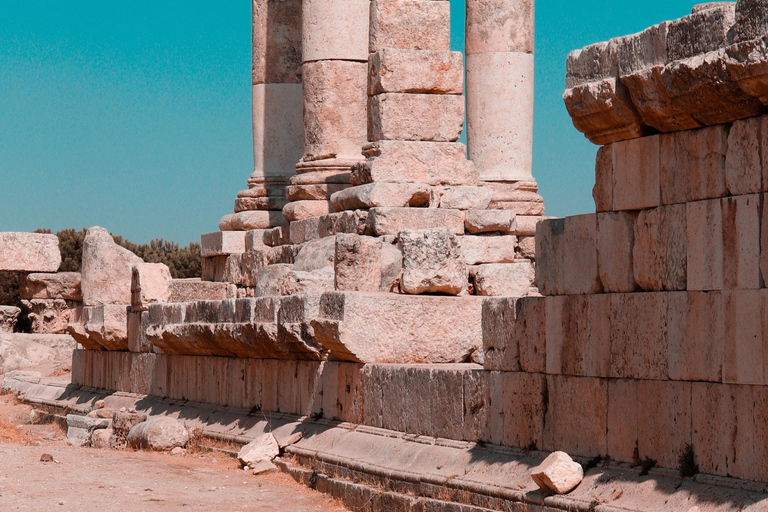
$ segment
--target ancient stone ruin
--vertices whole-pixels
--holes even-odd
[[[79,296],[73,278],[27,276],[26,300],[82,301],[81,314],[66,327],[83,347],[74,353],[71,387],[57,391],[15,376],[4,385],[55,410],[76,414],[69,423],[84,444],[113,444],[112,437],[92,434],[110,424],[79,418],[95,409],[136,408],[130,417],[114,415],[111,428],[125,436],[150,415],[195,420],[207,436],[246,445],[240,460],[253,469],[275,465],[304,483],[339,498],[352,510],[570,510],[619,511],[765,510],[768,476],[768,384],[765,275],[768,271],[764,200],[768,187],[764,128],[768,105],[768,0],[717,2],[694,7],[691,15],[574,52],[568,58],[564,101],[576,127],[597,145],[594,214],[547,220],[532,172],[533,1],[468,0],[465,56],[449,50],[449,3],[444,0],[253,0],[253,125],[255,169],[216,232],[203,235],[203,280],[184,281],[116,246],[104,229],[92,228],[86,239]],[[466,106],[467,146],[459,143]]]

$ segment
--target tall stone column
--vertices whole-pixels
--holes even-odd
[[[222,230],[239,230],[264,229],[285,224],[281,209],[286,205],[285,189],[290,177],[295,174],[295,162],[303,155],[303,101],[301,73],[302,35],[302,0],[253,0],[252,63],[252,106],[254,169],[248,181],[248,189],[240,192],[235,202],[235,214],[224,217],[219,225]]]
[[[304,155],[296,166],[297,175],[292,178],[287,197],[291,201],[283,210],[286,220],[292,221],[329,213],[333,210],[329,202],[330,194],[348,185],[351,166],[363,159],[361,149],[367,139],[366,92],[368,49],[369,0],[303,0],[302,47],[303,98],[304,106]]]
[[[533,181],[532,172],[533,109],[534,95],[534,0],[466,0],[466,83],[468,156],[478,167],[481,180],[497,182]]]

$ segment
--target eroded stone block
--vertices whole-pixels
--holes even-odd
[[[668,375],[667,356],[668,352],[667,335],[668,294],[663,293],[644,293],[614,294],[610,296],[611,306],[610,324],[611,364],[611,377],[618,378],[653,379],[666,379]]]
[[[668,333],[668,354],[669,378],[675,380],[720,382],[722,378],[723,354],[726,345],[724,307],[722,292],[680,292],[669,294]]]
[[[641,211],[635,223],[633,257],[632,255],[634,280],[643,290],[651,291],[672,290],[685,290],[687,285],[687,214],[686,205],[670,205]]]
[[[604,291],[609,292],[630,292],[635,290],[636,286],[633,269],[633,256],[635,228],[638,213],[632,212],[597,213],[597,238],[598,266],[600,278]]]
[[[723,224],[721,203],[718,199],[687,203],[687,290],[722,290],[724,285],[723,260],[724,251],[723,244]]]
[[[502,296],[521,297],[530,294],[535,278],[535,271],[531,262],[523,260],[509,263],[501,263],[483,264],[470,267],[470,274],[474,287],[474,294],[484,296]]]
[[[336,211],[363,209],[375,207],[415,207],[428,206],[430,202],[430,186],[422,184],[400,183],[370,183],[356,186],[334,193],[331,197],[331,203]]]
[[[202,257],[220,256],[245,252],[245,232],[237,231],[218,231],[201,235],[201,239]]]
[[[669,468],[678,467],[680,454],[691,441],[691,383],[686,382],[642,380],[637,383],[638,389],[638,453],[641,460],[648,458],[656,460],[659,466]]]
[[[0,233],[0,271],[35,272],[56,272],[61,264],[61,254],[59,250],[59,242],[56,235],[48,234],[13,232]]]
[[[724,289],[757,289],[763,286],[763,277],[760,270],[760,240],[761,232],[760,221],[762,214],[762,196],[757,194],[722,198],[723,258],[723,283]]]
[[[613,203],[613,210],[636,210],[656,207],[661,204],[660,172],[660,136],[651,136],[620,142],[613,144],[613,172],[614,176]]]
[[[453,233],[459,235],[464,233],[464,213],[457,210],[414,208],[400,208],[378,207],[369,209],[367,231],[378,236],[387,235],[395,235],[404,230],[418,230],[444,227]]]
[[[467,265],[474,265],[486,263],[506,263],[513,262],[516,258],[517,236],[463,236],[458,239],[462,255]]]
[[[25,275],[22,281],[19,292],[22,299],[61,299],[73,301],[83,301],[81,286],[81,277],[80,273],[74,272],[60,272],[51,274],[43,273],[36,273]]]
[[[518,227],[516,214],[508,210],[468,210],[465,214],[465,228],[467,232],[471,234],[492,233],[503,233],[501,234],[517,233]],[[535,234],[535,224],[532,233]]]
[[[416,94],[386,93],[370,98],[368,104],[368,141],[389,140],[455,142],[461,134],[464,120],[464,100],[462,96],[454,95]],[[428,0],[412,0],[427,3]],[[437,5],[441,2],[430,2]]]
[[[447,228],[434,228],[425,230],[415,231],[407,230],[399,233],[399,246],[403,256],[403,272],[400,287],[403,292],[411,294],[434,293],[445,293],[451,295],[456,295],[466,288],[468,280],[466,264],[463,259],[461,247],[457,238]]]
[[[461,52],[454,52],[430,50],[407,50],[391,48],[385,48],[370,55],[368,70],[369,74],[368,83],[368,92],[370,96],[383,93],[461,94],[463,90],[463,56]]]
[[[575,455],[586,456],[594,456],[606,453],[607,441],[608,379],[582,377],[550,376],[546,377],[549,402],[545,418],[542,449],[549,451],[559,449]]]
[[[450,47],[450,5],[445,2],[425,0],[387,0],[385,1],[372,1],[370,5],[370,29],[369,52],[374,53],[382,49],[389,48],[421,50],[437,50],[448,51]]]

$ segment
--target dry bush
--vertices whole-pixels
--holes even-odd
[[[29,439],[27,434],[23,432],[16,426],[6,421],[0,420],[0,443],[13,444],[22,444],[26,445],[29,444]]]

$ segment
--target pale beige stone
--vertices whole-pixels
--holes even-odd
[[[456,295],[466,288],[468,279],[466,264],[463,260],[461,248],[456,237],[447,228],[434,228],[416,231],[408,230],[399,232],[399,247],[403,255],[403,273],[400,285],[400,290],[407,294],[441,293]]]
[[[544,297],[525,297],[517,301],[516,316],[513,335],[519,350],[520,366],[523,371],[530,373],[545,373],[546,369],[546,310]]]
[[[517,311],[515,306],[519,299],[508,297],[486,299],[483,303],[482,319],[484,360],[483,365],[486,370],[499,371],[521,371],[520,354],[518,346],[518,340],[515,334],[516,330],[509,327],[515,325]]]
[[[463,56],[461,52],[454,52],[430,50],[406,50],[390,48],[385,48],[370,55],[368,67],[368,92],[370,96],[383,93],[463,94]]]
[[[370,25],[369,52],[374,53],[382,49],[387,48],[422,50],[437,50],[448,51],[450,47],[450,7],[447,2],[426,0],[389,0],[377,1],[370,1]]]
[[[475,265],[485,263],[506,263],[513,262],[516,258],[517,236],[464,236],[458,239],[460,250],[465,262],[469,265]]]
[[[412,183],[423,183],[431,185],[473,185],[478,183],[478,172],[474,165],[465,158],[466,148],[462,143],[448,143],[424,141],[378,141],[367,145],[362,149],[368,160],[353,168],[352,182],[357,185],[373,182]]]
[[[46,234],[15,232],[2,232],[0,236],[0,271],[33,272],[56,272],[61,264],[61,254],[59,250],[59,242],[56,235]]]
[[[554,376],[549,375],[547,379],[548,405],[544,425],[543,450],[561,449],[575,455],[591,457],[606,453],[607,437],[608,379],[584,377]]]
[[[637,213],[633,212],[611,212],[597,214],[597,237],[598,267],[600,278],[604,291],[609,292],[630,292],[636,289],[633,267],[633,259],[634,239],[636,227]]]
[[[221,256],[202,259],[202,281],[211,282],[219,282],[237,284],[242,284],[242,271],[241,267],[242,261],[242,255],[237,254],[233,254],[228,256]]]
[[[272,433],[267,433],[257,437],[240,449],[237,456],[238,460],[242,466],[255,466],[260,463],[266,461],[271,461],[280,454],[280,446]]]
[[[162,417],[151,418],[144,422],[138,424],[131,428],[127,437],[127,442],[129,446],[135,449],[146,449],[158,451],[168,451],[176,447],[184,447],[189,439],[189,435],[183,424],[179,421],[169,416],[160,416]]]
[[[398,183],[369,183],[356,186],[334,193],[331,197],[331,203],[336,211],[363,209],[375,207],[411,207],[428,206],[430,202],[430,186],[422,184]]]
[[[219,224],[220,231],[247,231],[255,229],[268,229],[277,226],[285,226],[287,223],[281,211],[270,211],[265,210],[261,211],[247,211],[223,217]]]
[[[202,257],[220,256],[225,255],[245,252],[245,243],[246,233],[237,231],[218,231],[201,235],[201,245]]]
[[[349,187],[349,185],[343,184],[323,184],[292,185],[285,188],[285,193],[286,197],[289,201],[308,200],[329,200],[333,193],[341,191]]]
[[[468,233],[475,234],[487,233],[518,234],[519,230],[516,213],[506,210],[468,210],[465,214],[465,228]],[[535,225],[533,229],[533,234],[535,234]]]
[[[171,288],[172,277],[169,269],[165,264],[159,263],[148,263],[140,262],[132,266],[132,278],[134,273],[138,280],[130,286],[132,293],[134,285],[138,286],[139,297],[142,304],[168,302],[171,295]]]
[[[333,204],[329,201],[295,201],[287,204],[282,210],[285,218],[290,222],[308,219],[308,218],[326,215],[334,211]]]
[[[610,373],[611,332],[610,327],[610,295],[599,294],[597,295],[574,295],[551,297],[545,297],[546,319],[546,370],[547,374],[599,377],[608,377]]]
[[[521,215],[516,217],[517,226],[512,233],[520,237],[528,236],[532,237],[536,234],[536,230],[539,223],[545,220],[553,219],[554,217],[533,216]]]
[[[760,269],[760,239],[761,231],[760,222],[763,208],[761,195],[756,194],[722,199],[722,224],[723,270],[723,289],[757,289],[763,287],[764,281]]]
[[[336,244],[335,237],[331,236],[305,243],[298,252],[293,262],[295,271],[310,271],[333,266],[334,262]]]
[[[687,290],[722,290],[724,285],[723,264],[723,226],[721,202],[719,199],[700,201],[687,203]]]
[[[374,292],[379,291],[382,283],[382,243],[381,239],[353,234],[344,234],[335,236],[335,289],[341,291],[365,291]]]
[[[265,242],[266,236],[269,230],[263,229],[256,229],[245,232],[244,241],[244,252],[251,251],[258,249],[262,249],[268,246]],[[272,228],[275,229],[282,229],[280,228]]]
[[[722,292],[680,292],[669,295],[668,332],[668,354],[669,378],[675,380],[720,382],[722,378],[723,354],[725,343],[725,323]]]
[[[502,263],[484,264],[470,267],[470,274],[474,287],[475,294],[482,296],[503,296],[522,297],[529,294],[535,278],[535,271],[530,261],[516,261],[511,263]]]
[[[474,297],[409,296],[383,293],[338,292],[324,294],[322,298],[320,319],[311,323],[317,337],[335,356],[342,360],[364,362],[443,363],[465,361],[471,354],[482,350],[482,299]],[[448,317],[455,319],[449,323],[443,320]]]
[[[229,298],[233,298],[236,294],[236,288],[228,283],[220,282],[210,282],[202,281],[197,277],[192,279],[173,279],[170,286],[170,297],[168,302],[192,302],[202,300],[223,300]]]
[[[727,188],[731,195],[741,195],[762,192],[762,163],[761,154],[763,117],[735,121],[729,130],[725,163],[725,176]]]
[[[526,259],[534,260],[536,259],[535,246],[535,236],[527,236],[518,238],[518,251],[521,256]]]
[[[120,350],[124,351],[128,349],[127,321],[128,305],[99,305],[97,306],[87,306],[83,307],[81,323],[70,323],[67,329],[68,333],[77,341],[87,348],[96,347],[114,351]]]
[[[611,308],[610,319],[611,378],[666,379],[668,374],[668,350],[667,337],[668,293],[658,293],[610,294]]]
[[[531,477],[540,489],[558,494],[566,494],[578,486],[581,482],[584,475],[582,466],[573,460],[569,455],[564,452],[554,452],[547,457],[540,465],[531,470]]]
[[[493,197],[493,191],[485,187],[473,186],[453,186],[451,187],[445,187],[440,189],[440,208],[467,210],[482,210],[488,208]]]
[[[329,61],[307,62],[303,67],[304,101],[304,161],[309,162],[326,159],[348,159],[352,161],[362,160],[361,147],[367,142],[366,131],[367,122],[366,109],[366,100],[367,66],[366,62],[339,61]]]
[[[77,272],[60,272],[55,274],[39,273],[28,274],[23,277],[19,292],[22,299],[61,299],[73,301],[83,301],[81,286],[81,275]]]
[[[622,379],[611,379],[608,383],[608,414],[607,449],[612,459],[624,462],[635,463],[635,451],[638,441],[638,400],[637,381]]]
[[[31,324],[31,332],[42,334],[65,334],[70,323],[79,323],[82,315],[82,302],[60,299],[32,299],[30,300],[22,300],[22,304],[27,311],[29,320]]]
[[[303,0],[301,5],[302,33],[302,44],[303,62],[308,62],[328,60],[349,60],[366,61],[368,57],[369,5],[368,0]]]
[[[324,170],[312,170],[302,169],[302,173],[289,177],[289,183],[294,186],[302,186],[323,184],[330,185],[343,185],[350,184],[351,178],[350,172],[346,169],[342,170],[338,169]]]
[[[488,181],[509,181],[530,179],[532,175],[533,131],[533,92],[534,58],[532,53],[492,53],[466,54],[466,84],[467,146],[469,158],[475,163],[480,172],[480,179]]]
[[[455,142],[461,134],[464,120],[464,100],[462,96],[455,95],[385,93],[370,98],[368,102],[368,141],[389,140]],[[413,0],[424,2],[432,0]],[[441,2],[431,2],[437,4]]]
[[[253,0],[252,5],[252,72],[253,84],[271,84],[298,83],[301,64],[302,33],[301,12],[302,0],[290,0],[278,2],[267,2]]]
[[[657,461],[657,465],[669,468],[678,467],[680,454],[691,441],[691,383],[667,381],[640,380],[638,384],[638,453],[640,460],[649,458]]]
[[[250,180],[275,179],[284,180],[294,173],[295,164],[303,156],[303,88],[301,82],[300,73],[283,78],[295,83],[277,83],[255,84],[252,89],[252,118],[254,169]],[[300,54],[285,54],[286,60],[291,60],[291,67],[295,66],[293,73],[300,71]],[[286,6],[294,4],[297,0],[289,0],[275,5],[275,9],[282,9]]]
[[[687,216],[686,205],[672,205],[641,211],[635,224],[633,252],[632,256],[634,280],[644,290],[650,291],[673,290],[685,290],[687,286]]]
[[[466,38],[466,49],[467,55],[496,52],[518,52],[533,53],[534,33],[534,0],[486,0],[472,2],[467,5]]]
[[[613,210],[635,210],[655,207],[661,205],[660,170],[660,136],[651,136],[612,144],[613,158],[614,187],[613,192]]]
[[[547,403],[547,384],[545,376],[520,372],[502,372],[501,377],[501,391],[503,422],[503,429],[501,441],[504,445],[526,449],[542,446],[543,442],[544,420]],[[498,380],[493,384],[498,385]]]
[[[332,214],[319,217],[315,217],[300,221],[293,222],[289,231],[289,242],[292,244],[301,244],[314,239],[321,238],[339,233],[355,233],[362,234],[366,227],[366,223],[368,216],[366,212],[360,211],[346,211]]]
[[[258,230],[252,230],[247,233],[257,233],[253,242],[250,242],[250,237],[246,236],[246,251],[250,251],[262,249],[265,247],[275,247],[283,245],[288,245],[290,242],[289,226],[284,227],[276,227],[269,230],[263,230],[262,244],[259,244],[258,235]]]
[[[464,216],[463,212],[456,210],[413,208],[393,208],[377,207],[369,210],[367,231],[377,236],[388,235],[396,235],[401,231],[408,229],[417,230],[444,227],[453,233],[459,235],[464,233]]]

